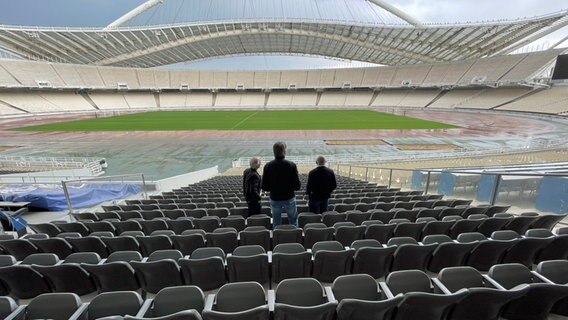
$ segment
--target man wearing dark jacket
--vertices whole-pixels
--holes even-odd
[[[259,158],[254,157],[249,160],[250,168],[247,168],[243,173],[243,191],[248,207],[248,216],[260,214],[261,210],[260,199],[261,201],[261,177],[257,171],[261,163]]]
[[[327,160],[322,156],[318,156],[316,159],[316,163],[318,167],[310,171],[308,177],[306,192],[309,197],[309,201],[308,204],[310,212],[318,214],[327,211],[328,203],[331,193],[337,186],[334,171],[324,166]]]
[[[301,186],[296,164],[285,159],[286,151],[286,144],[282,142],[278,142],[274,144],[273,149],[275,160],[271,161],[264,167],[262,179],[262,189],[266,191],[270,192],[270,200],[273,222],[273,226],[277,226],[281,224],[281,219],[282,209],[283,207],[286,211],[290,225],[297,225],[297,211],[295,194],[294,190],[299,190]]]

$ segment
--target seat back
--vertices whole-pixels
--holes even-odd
[[[118,291],[135,291],[140,288],[140,284],[136,278],[134,269],[126,262],[112,262],[98,265],[86,264],[82,265],[82,268],[88,272],[93,280],[99,292]]]
[[[217,256],[212,256],[201,258],[197,258],[190,256],[190,259],[182,259],[178,261],[185,283],[197,286],[202,290],[206,291],[219,288],[227,282],[224,260],[224,255],[222,251],[223,257]],[[218,248],[206,248],[209,249],[220,249]]]
[[[379,300],[380,296],[377,284],[374,278],[369,275],[363,274],[354,274],[348,275],[340,276],[333,281],[332,290],[335,298],[339,301],[346,299],[355,299],[371,301],[375,301]]]
[[[395,319],[398,320],[412,320],[416,319],[416,315],[420,315],[420,319],[443,319],[446,313],[453,305],[467,296],[467,291],[464,290],[452,295],[445,295],[420,292],[412,292],[405,294],[397,309]]]
[[[276,288],[275,293],[275,302],[296,306],[316,306],[325,303],[323,286],[314,278],[304,278],[302,279],[287,279],[280,282]]]
[[[405,294],[411,292],[423,292],[428,293],[432,292],[430,279],[423,271],[417,270],[405,270],[403,271],[395,271],[389,274],[386,279],[386,284],[394,296],[400,293]]]
[[[529,269],[523,265],[515,263],[495,265],[489,269],[488,275],[496,281],[506,289],[510,289],[518,285],[523,284],[528,284],[533,283],[533,278]]]
[[[137,293],[133,291],[117,291],[115,292],[107,292],[97,295],[90,303],[88,307],[88,319],[93,320],[110,316],[117,316],[136,315],[141,307],[143,302],[141,296]]]
[[[484,283],[483,278],[480,272],[472,267],[466,266],[460,266],[458,267],[453,267],[445,268],[440,271],[438,275],[438,279],[442,282],[442,284],[452,292],[456,292],[461,289],[466,288],[473,288],[484,287]]]
[[[5,285],[8,290],[10,295],[18,299],[30,299],[42,294],[51,292],[51,289],[44,277],[30,266],[22,265],[16,265],[0,268],[0,282]]]
[[[323,282],[332,282],[340,275],[350,274],[352,269],[354,250],[350,249],[349,250],[335,251],[320,250],[314,253],[313,268],[313,277]]]
[[[367,274],[376,279],[385,276],[390,269],[394,253],[398,247],[391,246],[393,247],[385,247],[376,248],[366,247],[360,248],[354,253],[353,273],[358,274],[362,273]]]
[[[23,265],[34,265],[47,266],[54,265],[60,262],[60,260],[58,256],[52,253],[39,253],[35,254],[32,254],[23,259],[21,263]]]
[[[182,285],[183,282],[179,267],[175,260],[166,259],[152,262],[131,262],[131,266],[134,268],[137,277],[141,285],[141,288],[147,292],[153,293],[157,293],[164,288],[169,287]]]
[[[51,319],[58,320],[69,319],[78,310],[82,303],[78,296],[72,293],[47,293],[39,296],[30,301],[26,309],[26,319]]]
[[[95,291],[95,286],[89,274],[77,264],[60,264],[62,265],[48,266],[33,266],[38,271],[45,277],[52,288],[53,292],[58,292],[63,293],[67,292],[74,293],[81,296],[91,293]]]
[[[559,284],[568,284],[568,261],[564,260],[554,260],[550,261],[544,261],[538,264],[537,268],[537,272],[553,282]]]
[[[228,312],[239,312],[255,308],[266,304],[266,298],[264,290],[262,286],[255,282],[242,282],[240,283],[229,283],[220,288],[216,296],[216,302],[213,308],[215,311]]]
[[[202,290],[196,286],[179,286],[177,287],[163,288],[154,298],[152,306],[152,317],[160,317],[186,310],[193,309],[200,313],[203,311],[204,305],[204,295]]]

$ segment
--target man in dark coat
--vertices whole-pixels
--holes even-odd
[[[266,164],[263,171],[262,182],[262,189],[266,191],[270,192],[270,200],[273,222],[273,226],[277,226],[281,224],[281,219],[282,209],[284,208],[288,217],[289,223],[293,225],[297,225],[297,211],[295,194],[294,190],[299,190],[301,186],[296,164],[285,159],[286,153],[286,144],[282,142],[276,142],[273,147],[275,159]]]
[[[327,211],[329,199],[333,190],[337,187],[335,175],[333,171],[325,166],[326,162],[325,158],[322,156],[317,156],[316,161],[317,167],[309,172],[306,190],[309,200],[308,204],[310,212],[319,214]]]
[[[244,196],[248,206],[248,216],[260,214],[261,210],[261,206],[260,202],[261,198],[261,176],[257,171],[261,163],[259,158],[254,157],[249,160],[250,168],[247,168],[243,173],[243,190]]]

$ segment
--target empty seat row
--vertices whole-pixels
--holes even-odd
[[[478,234],[464,234],[460,242],[433,236],[423,246],[408,238],[392,238],[386,248],[375,241],[364,240],[355,242],[348,250],[336,241],[317,242],[309,253],[299,244],[279,244],[269,255],[261,246],[251,245],[237,247],[231,255],[226,255],[222,248],[196,248],[188,258],[184,258],[181,252],[172,250],[156,251],[147,259],[142,259],[142,255],[135,251],[121,251],[111,254],[104,264],[76,265],[77,259],[57,265],[47,266],[17,264],[0,268],[0,283],[4,284],[4,291],[23,300],[45,292],[73,292],[80,295],[94,292],[95,284],[99,292],[127,289],[134,290],[141,288],[146,292],[155,293],[164,287],[190,284],[198,286],[204,290],[213,290],[228,282],[255,281],[268,286],[272,282],[277,283],[285,279],[312,276],[322,282],[332,282],[341,275],[362,273],[379,278],[396,271],[416,269],[425,271],[438,272],[444,268],[455,266],[470,266],[482,271],[490,270],[493,265],[501,263],[517,263],[529,267],[536,261],[547,259],[568,259],[567,236],[547,238],[527,238],[507,240],[489,240]],[[537,243],[534,239],[543,240]],[[70,282],[64,279],[75,279]]]
[[[245,227],[244,219],[228,219],[223,227],[219,227],[216,219],[210,233],[203,229],[184,229],[179,236],[173,230],[167,230],[163,220],[153,220],[148,222],[162,222],[163,226],[152,231],[150,236],[144,236],[137,221],[128,221],[135,227],[131,230],[123,231],[120,236],[114,237],[112,232],[102,232],[92,233],[93,236],[82,237],[77,233],[74,237],[43,239],[34,239],[42,234],[30,235],[29,241],[25,239],[0,241],[0,246],[6,253],[16,255],[20,260],[29,254],[40,252],[53,252],[62,257],[70,254],[73,250],[81,252],[94,251],[104,257],[110,252],[125,250],[142,251],[146,256],[156,250],[175,248],[189,255],[195,247],[205,245],[223,248],[228,254],[239,245],[260,245],[267,251],[280,243],[302,243],[306,248],[310,248],[319,241],[338,240],[343,246],[350,246],[354,241],[364,239],[373,239],[385,244],[392,238],[408,237],[416,241],[422,240],[431,235],[445,235],[455,239],[464,233],[478,232],[485,238],[500,230],[491,220],[501,218],[490,218],[482,220],[434,221],[414,223],[405,222],[385,224],[379,221],[364,221],[362,226],[357,226],[352,222],[335,222],[333,228],[321,223],[307,223],[303,230],[290,225],[283,225],[271,232],[266,227],[270,222],[269,217],[265,219],[258,219],[256,226]],[[552,233],[546,229],[542,229],[551,237]],[[200,235],[203,240],[191,236]]]
[[[18,307],[14,301],[7,297],[0,297],[0,313],[9,319],[17,319],[16,315],[31,319],[39,317],[54,319],[96,319],[108,316],[119,316],[125,319],[139,319],[161,317],[165,319],[310,319],[332,320],[337,319],[370,319],[401,320],[414,319],[435,320],[490,320],[502,317],[513,320],[544,320],[552,313],[567,316],[566,304],[568,295],[567,261],[546,261],[538,265],[536,272],[517,264],[494,265],[486,276],[471,267],[455,267],[442,269],[436,278],[430,278],[420,270],[395,271],[379,284],[370,276],[361,274],[340,276],[329,286],[323,287],[320,282],[311,278],[289,279],[281,281],[275,289],[267,292],[260,284],[253,282],[230,283],[222,286],[216,294],[204,295],[202,290],[194,286],[166,287],[157,292],[155,297],[144,302],[136,292],[128,291],[101,293],[90,302],[83,304],[78,296],[71,293],[53,293],[43,294],[32,300],[29,304]]]

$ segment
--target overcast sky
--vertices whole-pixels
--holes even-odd
[[[2,0],[2,10],[0,10],[0,24],[9,25],[67,26],[104,26],[145,1],[143,0]],[[512,1],[494,0],[390,0],[391,3],[423,22],[459,22],[523,18],[547,14],[568,9],[568,2],[553,0],[516,0]],[[325,67],[338,65],[338,61],[319,61],[322,59],[304,58],[277,58],[270,56],[252,61],[258,62],[255,67],[277,68],[297,64],[301,66],[309,64],[315,67],[321,66]],[[204,61],[191,64],[190,68],[204,68],[209,69],[230,67],[235,64],[247,65],[251,58],[233,58],[222,59],[215,61]],[[568,26],[533,44],[533,49],[544,49],[568,35]],[[567,40],[563,46],[568,45]]]

